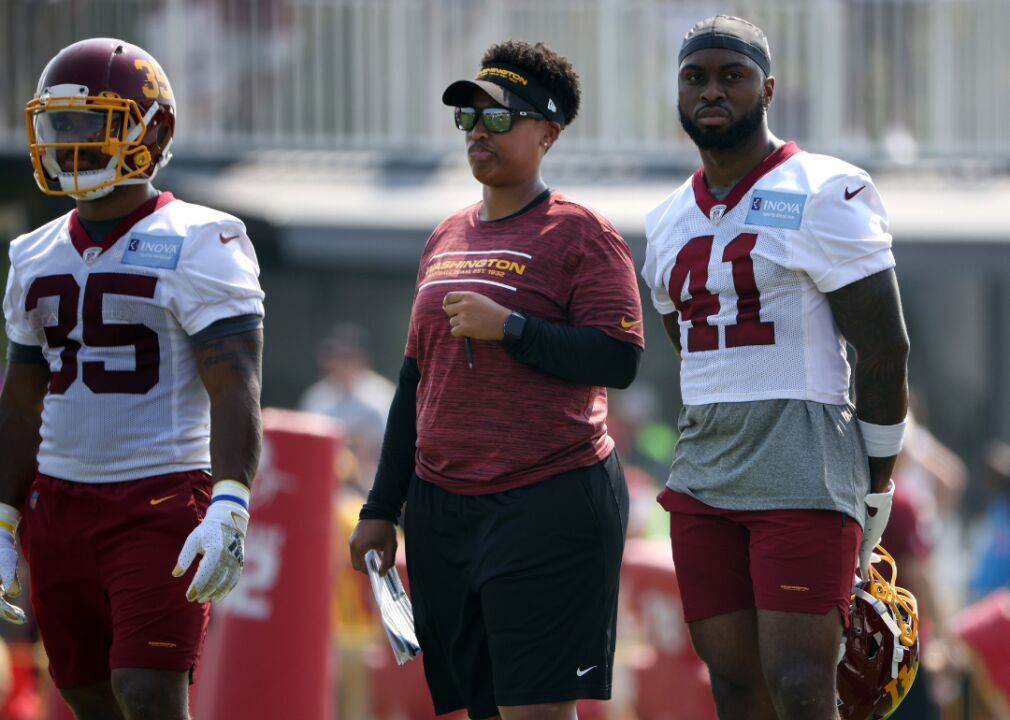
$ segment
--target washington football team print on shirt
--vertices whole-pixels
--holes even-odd
[[[597,329],[616,339],[643,347],[640,301],[634,267],[628,245],[603,217],[553,191],[550,197],[518,216],[488,223],[479,219],[477,204],[449,216],[429,237],[420,264],[405,355],[416,358],[422,376],[417,391],[417,475],[454,493],[496,492],[537,482],[605,458],[614,447],[605,430],[606,388],[572,384],[514,359],[504,345],[496,341],[472,341],[473,368],[467,367],[463,339],[452,336],[441,301],[449,291],[473,291],[487,296],[507,308],[526,312],[545,321]],[[550,419],[540,416],[537,409],[547,404],[552,408]]]

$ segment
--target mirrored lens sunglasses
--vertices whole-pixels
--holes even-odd
[[[537,112],[497,107],[487,107],[480,109],[472,107],[456,107],[454,116],[456,127],[460,130],[468,132],[474,128],[478,117],[480,117],[486,130],[491,133],[504,133],[510,131],[513,125],[513,118],[517,116],[534,119],[544,119],[544,115]]]

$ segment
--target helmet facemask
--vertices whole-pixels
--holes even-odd
[[[108,195],[117,185],[148,183],[170,156],[167,140],[156,163],[152,164],[151,150],[142,142],[160,106],[153,102],[145,115],[135,101],[107,92],[90,96],[87,86],[64,84],[47,88],[26,106],[26,123],[29,139],[29,149],[37,183],[44,193],[52,195],[68,195],[79,200],[94,200]]]
[[[850,625],[846,633],[838,670],[839,711],[843,720],[880,720],[891,715],[907,694],[915,678],[919,663],[917,606],[914,596],[907,590],[896,585],[897,567],[892,557],[878,544],[873,563],[883,562],[890,570],[886,577],[871,563],[867,579],[859,581],[853,588],[850,610]]]
[[[897,573],[896,562],[879,544],[875,549],[876,555],[883,561],[889,571],[888,577],[884,577],[872,563],[869,568],[869,581],[858,584],[852,592],[871,602],[879,601],[888,606],[890,612],[882,615],[901,646],[910,647],[916,644],[918,627],[917,601],[911,592],[896,585]]]

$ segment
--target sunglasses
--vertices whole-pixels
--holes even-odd
[[[487,107],[480,109],[472,107],[456,107],[454,114],[455,124],[458,129],[464,131],[470,131],[475,127],[478,117],[480,117],[486,130],[491,133],[505,133],[511,130],[513,125],[513,118],[517,116],[535,119],[545,119],[544,115],[536,112],[498,107]]]

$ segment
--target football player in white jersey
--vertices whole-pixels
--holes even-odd
[[[667,332],[681,356],[682,410],[679,442],[660,502],[670,513],[673,554],[693,643],[709,669],[720,720],[836,719],[836,667],[855,574],[864,576],[889,512],[892,470],[905,426],[907,344],[884,205],[867,173],[836,158],[808,153],[770,133],[765,115],[776,88],[765,33],[745,20],[721,15],[697,23],[686,36],[679,55],[679,110],[683,126],[699,149],[703,167],[646,217],[648,248],[643,273]],[[854,406],[850,403],[846,341],[855,349]]]
[[[24,622],[24,614],[5,599],[18,593],[16,537],[31,569],[31,599],[56,684],[80,720],[186,720],[189,687],[205,633],[211,600],[221,600],[238,583],[248,520],[249,487],[257,465],[261,442],[260,397],[263,301],[254,250],[241,221],[225,213],[180,201],[151,186],[157,170],[168,162],[175,123],[175,102],[169,81],[158,62],[142,49],[117,39],[93,38],[65,47],[46,67],[26,111],[30,155],[40,190],[76,199],[76,209],[12,241],[4,307],[9,344],[9,373],[0,400],[0,610],[8,620]]]

